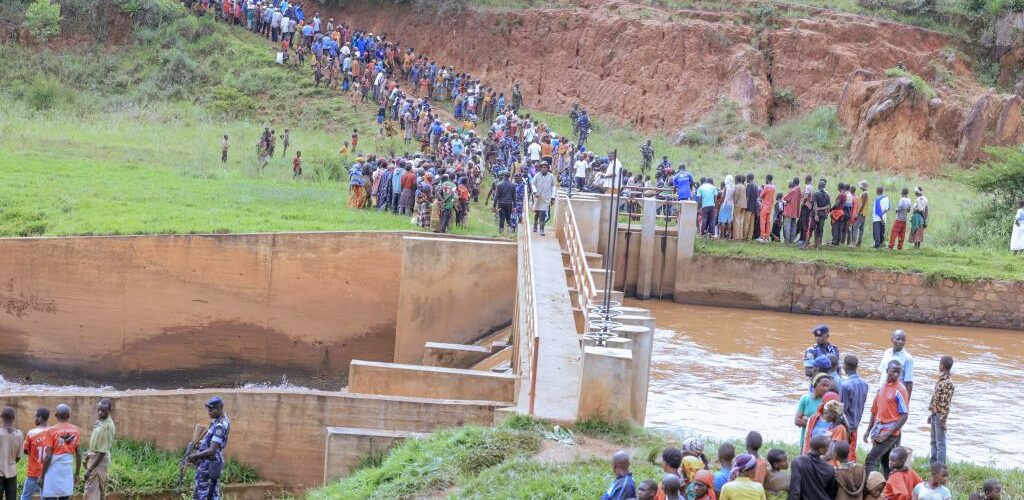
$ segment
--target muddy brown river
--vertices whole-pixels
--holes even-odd
[[[800,430],[792,423],[799,398],[808,388],[802,365],[802,351],[814,343],[810,331],[817,323],[829,324],[832,343],[838,346],[842,355],[855,354],[860,360],[860,375],[869,385],[869,398],[859,435],[865,433],[871,401],[879,383],[878,364],[894,328],[907,330],[907,349],[915,358],[915,383],[911,401],[911,411],[902,443],[914,449],[917,456],[926,456],[929,449],[928,405],[938,373],[938,358],[947,354],[954,357],[953,380],[956,389],[948,424],[948,460],[1016,467],[1024,467],[1024,459],[1015,430],[1024,409],[1020,394],[1024,382],[1024,332],[937,326],[918,324],[790,314],[748,310],[683,305],[665,301],[627,301],[627,305],[651,309],[657,320],[646,425],[718,438],[742,438],[750,430],[759,430],[767,439],[797,443]]]

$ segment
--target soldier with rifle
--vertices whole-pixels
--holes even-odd
[[[641,151],[642,161],[641,171],[646,174],[650,169],[655,155],[655,151],[652,145],[652,142],[649,138],[646,143],[640,147]]]
[[[202,436],[191,443],[187,450],[182,466],[182,474],[187,463],[195,464],[195,486],[193,492],[193,500],[220,500],[219,482],[223,471],[225,462],[223,451],[227,444],[230,430],[230,421],[224,412],[222,399],[215,396],[205,403],[211,421],[208,428]],[[179,485],[183,475],[179,474]]]
[[[514,83],[513,87],[511,103],[511,107],[517,114],[523,103],[523,97],[518,83]]]

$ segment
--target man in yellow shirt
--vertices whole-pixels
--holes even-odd
[[[114,422],[110,415],[112,405],[110,399],[102,398],[97,405],[97,420],[90,436],[88,451],[86,455],[86,471],[84,477],[85,486],[84,487],[83,500],[101,500],[105,498],[105,491],[107,483],[111,449],[114,442],[116,430]]]

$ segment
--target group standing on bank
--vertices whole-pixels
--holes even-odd
[[[37,493],[42,500],[66,500],[79,492],[84,500],[103,500],[107,494],[109,471],[116,430],[112,413],[114,409],[111,399],[103,398],[96,404],[96,419],[86,442],[82,429],[71,423],[72,409],[66,404],[57,404],[52,412],[55,422],[51,424],[51,410],[41,406],[33,412],[33,428],[24,433],[16,427],[16,410],[12,407],[4,407],[0,412],[2,423],[0,430],[0,500],[31,500]],[[230,430],[230,421],[224,412],[224,404],[220,397],[213,397],[205,405],[211,421],[184,461],[195,466],[195,483],[192,494],[193,500],[220,500],[220,479],[225,463],[223,452],[227,444]],[[18,496],[17,465],[23,459],[27,460],[26,477]]]
[[[930,429],[929,476],[925,481],[911,466],[913,451],[901,444],[914,386],[914,358],[906,349],[907,333],[898,329],[891,334],[891,346],[881,355],[877,369],[882,373],[873,398],[869,403],[870,384],[859,376],[860,359],[852,355],[842,356],[838,347],[830,342],[830,330],[826,324],[813,328],[814,343],[804,351],[802,362],[807,382],[797,406],[793,424],[800,429],[798,443],[799,456],[789,457],[783,449],[771,449],[762,457],[763,436],[754,430],[746,436],[745,453],[738,455],[733,443],[720,444],[714,464],[704,453],[704,442],[696,437],[685,440],[680,448],[664,448],[660,462],[665,475],[659,480],[634,481],[630,468],[630,455],[620,451],[611,458],[615,476],[601,500],[637,499],[732,500],[950,500],[953,496],[945,485],[948,478],[946,434],[954,388],[950,375],[955,361],[948,355],[938,358],[939,376],[927,408]],[[998,481],[990,480],[978,485],[970,500],[1000,500],[1002,488]],[[857,445],[861,440],[869,447],[866,456],[859,460]],[[862,437],[859,432],[862,421],[868,423]]]

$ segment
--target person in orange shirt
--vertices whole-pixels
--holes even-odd
[[[760,236],[758,241],[765,242],[771,241],[772,225],[773,220],[772,213],[774,204],[776,189],[773,183],[773,175],[766,175],[766,183],[762,186],[759,197],[760,201],[759,213],[760,231]]]
[[[898,446],[892,450],[889,456],[889,463],[891,468],[891,472],[887,479],[883,497],[889,500],[912,500],[913,496],[913,491],[917,484],[922,483],[923,479],[912,469],[906,466],[909,453],[906,447]]]
[[[680,468],[682,463],[683,457],[681,449],[672,447],[668,447],[663,450],[662,457],[662,465],[664,474],[673,474],[681,478]],[[657,491],[654,496],[654,500],[666,500],[666,495],[662,484],[658,482]]]
[[[35,411],[35,428],[31,429],[26,435],[23,448],[24,453],[29,457],[22,497],[27,500],[31,499],[38,489],[43,470],[43,463],[45,459],[45,449],[49,438],[48,423],[50,412],[48,408],[40,407]]]
[[[872,406],[868,430],[864,437],[864,441],[873,445],[865,461],[865,468],[870,472],[876,470],[877,465],[881,463],[883,474],[889,475],[891,467],[889,460],[892,450],[898,445],[901,429],[907,421],[909,414],[909,393],[901,381],[902,365],[899,360],[892,360],[886,366],[886,384],[879,389]]]
[[[70,423],[70,409],[66,404],[61,404],[56,407],[54,414],[58,422],[47,430],[48,439],[46,443],[42,474],[39,483],[42,498],[56,498],[69,497],[73,494],[76,480],[80,476],[81,466],[80,431],[78,427]]]
[[[763,437],[757,431],[752,431],[748,433],[745,441],[747,453],[753,456],[756,460],[755,473],[753,480],[757,483],[763,483],[767,475],[768,465],[766,461],[759,456],[759,451],[763,445]],[[770,183],[770,175],[769,180]]]

